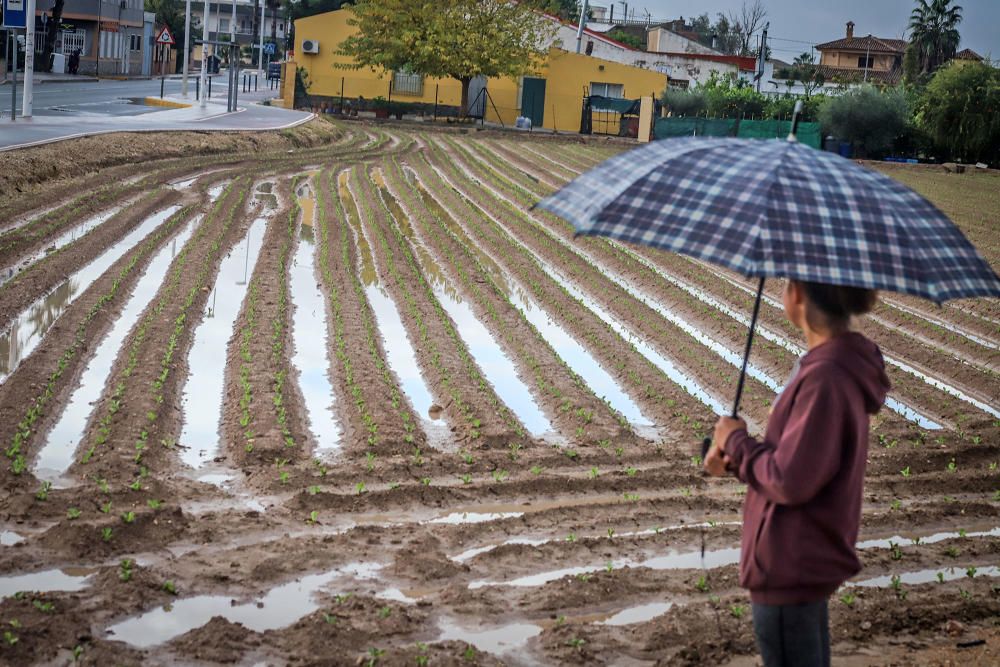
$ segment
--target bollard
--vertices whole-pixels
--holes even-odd
[[[208,82],[207,99],[209,99],[209,101],[211,97],[212,81],[212,76],[208,77]]]
[[[200,77],[196,78],[195,77],[196,97],[196,101],[201,99],[200,98]]]
[[[160,98],[163,99],[164,95],[165,77],[161,77],[161,85]]]

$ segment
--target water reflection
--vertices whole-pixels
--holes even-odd
[[[56,320],[72,303],[78,295],[84,291],[126,253],[181,207],[172,206],[151,216],[87,265],[77,271],[44,296],[39,298],[16,318],[9,329],[0,336],[0,382],[4,381],[38,345]]]

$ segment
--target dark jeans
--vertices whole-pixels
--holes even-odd
[[[752,607],[753,623],[757,646],[766,667],[830,667],[830,653],[828,601],[825,599],[817,602],[786,605],[769,605],[753,603]]]

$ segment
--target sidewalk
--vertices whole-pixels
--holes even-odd
[[[89,82],[98,81],[98,78],[93,76],[79,75],[60,74],[40,73],[36,72],[32,77],[34,85],[39,85],[47,83]],[[8,85],[11,81],[11,77],[9,72],[0,82],[0,85]],[[24,82],[23,71],[19,70],[17,82],[19,86]],[[145,78],[143,77],[133,77],[136,78]]]
[[[225,92],[212,96],[203,109],[196,100],[192,91],[188,98],[177,95],[165,96],[164,100],[179,108],[165,106],[160,110],[135,116],[36,116],[30,119],[18,118],[14,123],[7,119],[0,120],[0,152],[84,136],[117,132],[227,131],[265,131],[289,128],[306,122],[314,117],[313,113],[289,110],[273,106],[265,106],[256,102],[273,97],[274,91],[262,91],[240,95],[238,111],[227,114]]]

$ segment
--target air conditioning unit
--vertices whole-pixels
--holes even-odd
[[[307,39],[302,41],[302,52],[309,54],[319,54],[319,42],[316,40],[311,40]]]

